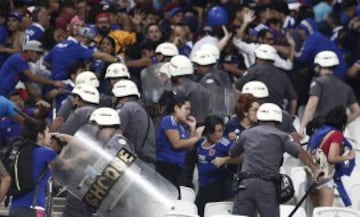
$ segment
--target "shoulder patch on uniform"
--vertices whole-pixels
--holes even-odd
[[[294,140],[292,136],[291,135],[287,135],[289,136],[289,140],[292,142],[294,142]]]
[[[312,81],[310,87],[311,88],[315,86],[316,86],[317,82],[316,81]]]
[[[228,146],[230,143],[231,142],[227,139],[223,137],[217,142],[225,146]]]

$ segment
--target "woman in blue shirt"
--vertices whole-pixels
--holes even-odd
[[[55,159],[57,155],[54,150],[47,147],[46,146],[50,145],[50,137],[49,129],[45,121],[25,119],[24,126],[22,137],[28,140],[33,143],[34,147],[32,153],[32,166],[33,180],[37,181],[39,179],[40,175],[49,164]],[[45,206],[46,188],[47,182],[51,174],[49,169],[47,170],[37,185],[37,192],[35,196],[35,188],[29,192],[18,196],[14,196],[10,208],[10,217],[45,217]]]
[[[189,99],[181,95],[172,94],[169,98],[169,103],[167,107],[168,115],[163,117],[157,130],[156,139],[156,160],[156,170],[167,179],[176,186],[178,186],[178,181],[180,174],[181,174],[185,159],[185,153],[186,149],[192,149],[195,143],[200,137],[200,133],[196,131],[196,119],[190,115],[190,111],[191,107]]]
[[[230,140],[232,141],[236,140],[237,136],[239,136],[243,130],[247,129],[255,125],[257,121],[256,117],[256,113],[260,105],[258,99],[256,99],[253,95],[249,94],[241,94],[238,99],[235,109],[236,116],[235,116],[226,124],[224,132],[224,136]]]
[[[227,171],[223,166],[230,163],[238,163],[238,159],[231,159],[228,157],[228,153],[233,144],[227,138],[223,137],[224,125],[223,119],[215,115],[210,115],[205,118],[204,123],[205,126],[203,134],[204,137],[199,140],[195,145],[197,160],[196,164],[197,164],[199,179],[199,190],[195,202],[198,207],[199,215],[203,217],[205,204],[209,202],[214,202],[223,201],[232,197],[229,193],[231,188],[231,183],[232,179],[231,172]]]

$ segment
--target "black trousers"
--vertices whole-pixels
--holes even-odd
[[[156,171],[177,187],[179,187],[179,178],[182,172],[182,168],[179,166],[168,162],[158,161],[156,163]]]

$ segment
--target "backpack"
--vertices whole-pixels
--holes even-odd
[[[334,129],[325,125],[321,127],[317,129],[316,129],[310,138],[309,142],[308,151],[314,162],[319,168],[319,170],[323,172],[324,173],[323,177],[323,181],[332,179],[335,173],[335,167],[334,165],[329,163],[327,157],[321,148],[323,148],[322,147],[324,143],[334,131]]]
[[[40,176],[37,181],[33,179],[33,166],[32,153],[33,149],[38,146],[31,141],[23,138],[18,138],[13,140],[7,148],[1,158],[2,161],[11,178],[11,184],[7,194],[9,196],[17,197],[25,194],[31,191],[35,188],[37,184],[42,178],[47,171],[42,171]]]

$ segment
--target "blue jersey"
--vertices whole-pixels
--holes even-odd
[[[0,118],[5,117],[12,117],[16,115],[15,109],[16,107],[11,101],[6,98],[2,96],[0,96]]]
[[[190,130],[186,125],[182,124],[176,122],[173,116],[170,115],[163,117],[159,125],[156,136],[156,159],[159,161],[168,162],[174,164],[178,166],[183,167],[185,159],[185,149],[174,149],[172,145],[168,139],[165,133],[166,130],[177,130],[179,133],[181,139],[188,139],[190,136]]]
[[[40,41],[41,37],[43,34],[45,30],[39,23],[34,23],[29,27],[27,28],[24,34],[24,40],[23,44],[27,44],[25,43],[30,40],[35,40]]]
[[[49,79],[56,80],[66,80],[70,78],[68,71],[70,67],[79,62],[84,60],[88,60],[91,58],[94,51],[88,48],[77,41],[74,38],[70,37],[68,39],[61,42],[56,45],[49,53],[44,59],[47,62],[51,64],[52,72]]]
[[[6,26],[2,24],[0,24],[0,45],[6,47],[7,45],[8,32]],[[2,65],[8,56],[8,54],[2,53],[0,53],[0,66]]]
[[[0,122],[0,145],[1,147],[5,147],[10,144],[11,141],[20,136],[21,136],[22,132],[22,125],[16,122],[9,118],[3,118]]]
[[[29,65],[21,53],[16,53],[12,55],[5,61],[0,70],[0,95],[7,95],[13,90],[16,85],[18,81],[27,82],[27,78],[24,73],[24,71],[29,70],[30,70]]]
[[[224,137],[228,138],[228,134],[232,132],[239,136],[244,129],[245,131],[245,128],[240,125],[240,120],[238,116],[234,116],[236,117],[231,118],[227,124],[226,123],[225,128],[223,134]]]
[[[22,133],[23,129],[22,125],[21,124],[16,122],[10,118],[6,117],[0,121],[0,146],[5,147],[12,141],[16,138],[20,137]],[[26,114],[33,117],[34,115],[34,109],[32,108],[30,108],[23,111]]]
[[[199,178],[199,186],[201,187],[210,183],[224,179],[226,176],[226,172],[225,168],[218,168],[211,163],[217,157],[224,157],[228,156],[229,151],[233,145],[230,141],[223,137],[216,143],[209,147],[203,147],[207,140],[204,138],[200,139],[195,145],[197,152],[197,163]]]
[[[50,148],[44,147],[38,147],[33,149],[32,157],[33,163],[33,180],[37,180],[40,175],[42,170],[52,161],[56,158],[56,152]],[[38,193],[36,202],[36,206],[40,207],[45,208],[45,204],[46,188],[47,182],[51,174],[49,169],[46,174],[38,184]],[[33,197],[34,195],[34,191],[33,191],[13,199],[10,209],[24,207],[29,208],[32,204]]]

